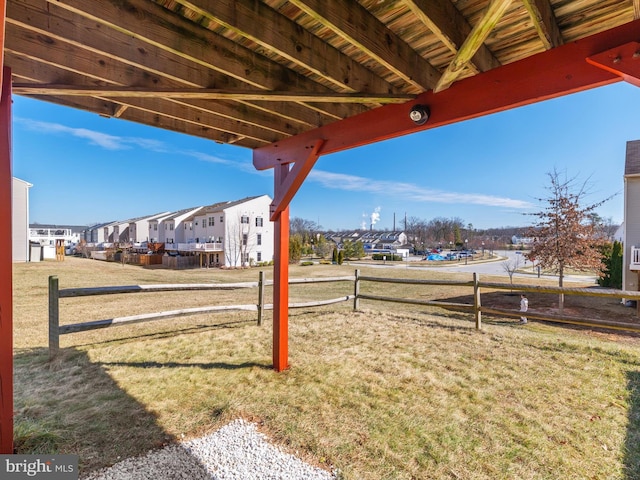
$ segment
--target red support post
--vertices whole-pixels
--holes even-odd
[[[274,237],[274,263],[273,358],[274,369],[279,372],[288,368],[288,306],[289,294],[288,290],[289,242],[289,204],[316,162],[319,158],[324,141],[317,139],[309,149],[304,149],[296,162],[277,165],[274,169],[274,199],[271,205],[270,218],[274,223],[275,228]]]
[[[273,360],[274,368],[278,373],[289,367],[288,360],[288,286],[289,276],[288,272],[289,256],[289,206],[282,210],[274,221],[275,229],[274,289],[273,308]]]
[[[12,284],[12,160],[11,137],[11,72],[9,68],[2,68],[3,79],[0,100],[0,233],[0,296],[0,454],[13,454],[13,365]]]

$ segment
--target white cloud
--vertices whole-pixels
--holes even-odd
[[[351,191],[364,191],[377,194],[382,193],[390,197],[414,201],[456,204],[471,204],[505,208],[522,209],[532,208],[533,206],[530,202],[503,197],[481,194],[449,192],[424,188],[411,183],[374,180],[358,176],[335,173],[319,170],[312,170],[309,175],[309,180],[316,182],[327,188]]]
[[[254,167],[252,162],[239,161],[226,159],[219,157],[195,151],[188,151],[183,153],[199,160],[206,162],[228,166],[243,172],[258,175],[274,175],[270,170],[259,171]]]
[[[46,122],[22,118],[17,118],[14,120],[28,129],[41,133],[69,135],[75,137],[86,140],[91,144],[110,150],[122,150],[136,147],[157,152],[162,152],[167,150],[165,144],[159,141],[137,137],[124,137],[116,136],[84,128],[75,128],[56,123]]]

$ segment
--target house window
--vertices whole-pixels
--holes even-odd
[[[249,217],[247,216],[242,216],[241,219],[241,223],[244,224],[249,224]]]
[[[165,224],[165,232],[168,228],[168,224]]]
[[[263,218],[261,217],[256,217],[255,221],[256,227],[262,227],[263,225]]]
[[[262,245],[261,239],[262,235],[261,234],[257,234],[256,239],[256,244],[258,245]]]
[[[208,221],[208,225],[210,226],[214,226],[214,217],[209,217]]]
[[[172,231],[174,230],[174,224],[169,224],[169,230]]]
[[[224,217],[224,216],[220,216],[219,220],[222,224]]]
[[[187,225],[185,222],[184,227],[185,231],[187,229]]]
[[[249,263],[249,255],[250,254],[247,253],[243,254],[243,263]]]
[[[242,237],[242,245],[245,246],[247,245],[248,237],[248,235],[247,234],[243,234]]]
[[[256,259],[258,262],[262,261],[261,254],[261,252],[256,252]]]
[[[158,225],[156,224],[153,225],[153,230],[156,231],[157,231],[157,229]]]

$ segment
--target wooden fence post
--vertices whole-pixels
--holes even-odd
[[[476,329],[480,330],[482,329],[481,312],[481,299],[479,281],[479,275],[474,272],[473,275],[474,300],[474,310]]]
[[[262,326],[264,310],[264,290],[265,286],[264,283],[265,276],[264,271],[259,271],[258,295],[258,314],[257,325]]]
[[[49,360],[56,356],[59,350],[59,282],[57,276],[49,276]]]
[[[356,268],[355,272],[354,291],[354,303],[353,305],[354,311],[358,310],[359,306],[359,284],[360,270]]]

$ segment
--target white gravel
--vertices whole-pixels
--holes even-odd
[[[204,437],[150,452],[143,456],[124,460],[107,469],[101,470],[82,477],[85,480],[162,480],[166,479],[209,480],[336,480],[337,475],[313,466],[269,443],[264,435],[259,432],[254,424],[238,418],[217,431]]]

